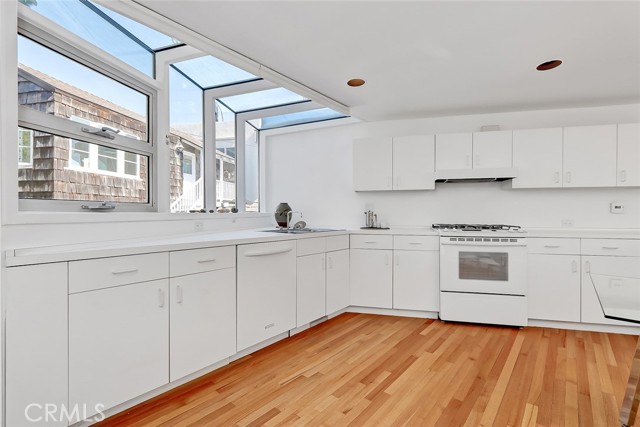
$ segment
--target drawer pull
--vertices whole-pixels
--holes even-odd
[[[183,295],[182,286],[178,285],[176,289],[176,300],[177,304],[182,304],[183,300]]]
[[[275,326],[275,323],[272,323],[265,325],[264,329],[266,330],[267,329],[271,328]]]
[[[609,250],[615,250],[619,249],[619,247],[607,246],[602,246],[602,249]]]
[[[396,254],[395,257],[395,262],[396,266],[399,266],[400,264],[400,259],[399,255]]]
[[[590,273],[591,271],[591,266],[590,261],[586,261],[585,264],[585,272]]]
[[[119,271],[113,271],[111,272],[114,276],[115,275],[125,274],[138,272],[138,271],[137,267],[136,269],[123,270]]]
[[[250,257],[266,256],[271,255],[286,253],[291,251],[293,250],[292,246],[287,248],[281,249],[274,249],[270,250],[258,251],[249,252],[245,253],[245,256]]]
[[[408,244],[413,245],[422,245],[422,243],[420,242],[411,242]]]
[[[197,263],[201,263],[199,264],[206,263],[215,262],[217,260],[214,258],[210,259],[206,259],[198,260]]]
[[[389,255],[387,254],[385,254],[384,260],[385,266],[388,266],[389,264]]]
[[[577,261],[573,260],[572,263],[572,272],[575,273],[577,272]]]
[[[554,183],[559,183],[560,181],[560,172],[555,172],[554,175]]]
[[[566,172],[566,181],[567,183],[571,183],[572,179],[572,175],[571,172]]]
[[[333,269],[333,259],[330,255],[328,258],[328,261],[329,269]]]
[[[544,245],[545,248],[558,248],[561,246],[559,245]]]
[[[622,182],[626,182],[627,178],[627,175],[625,170],[622,170],[620,173],[620,181]]]
[[[162,289],[158,289],[158,306],[161,308],[163,308],[165,304],[165,297],[164,292]]]
[[[375,241],[366,241],[363,243],[370,244],[375,244],[379,242]]]

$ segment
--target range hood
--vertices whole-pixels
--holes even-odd
[[[512,179],[517,177],[517,169],[513,168],[477,168],[475,169],[464,169],[440,170],[435,172],[435,181],[438,182],[458,183],[479,182],[498,182]]]

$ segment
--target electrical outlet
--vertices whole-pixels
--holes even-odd
[[[619,202],[611,202],[610,205],[610,212],[613,214],[620,214],[624,213],[625,209],[625,205],[623,203]]]
[[[564,227],[574,227],[574,220],[572,219],[562,219],[561,222],[561,226]]]
[[[196,221],[194,224],[194,230],[195,232],[199,232],[204,230],[204,226],[203,222],[200,221]]]

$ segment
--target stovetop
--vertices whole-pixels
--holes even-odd
[[[490,234],[493,233],[527,233],[520,226],[501,224],[433,224],[432,228],[441,232],[456,232]]]

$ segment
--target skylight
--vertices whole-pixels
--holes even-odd
[[[260,78],[252,74],[211,56],[205,56],[177,63],[173,66],[187,76],[202,88],[205,89],[232,84],[256,80],[260,80]]]
[[[218,100],[236,113],[295,103],[309,101],[302,96],[283,88],[276,88],[267,90],[232,96]]]
[[[348,117],[329,108],[318,109],[305,111],[279,115],[252,120],[250,122],[253,126],[260,130],[264,130],[296,125],[323,121]]]

